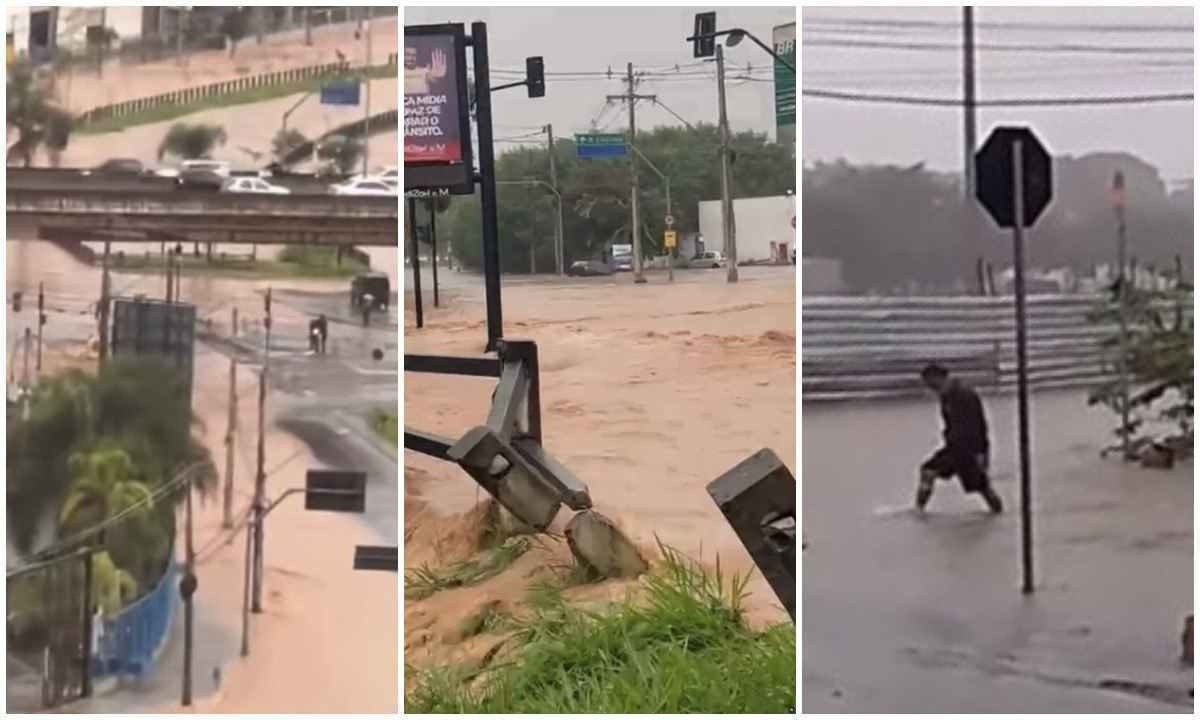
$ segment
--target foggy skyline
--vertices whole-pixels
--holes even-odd
[[[980,100],[1191,93],[1193,88],[1193,8],[1027,8],[977,7],[975,11],[976,98]],[[962,100],[961,7],[891,8],[805,8],[802,26],[802,88]],[[804,97],[802,101],[802,155],[805,163],[843,158],[852,163],[911,165],[922,161],[934,171],[963,172],[963,116],[961,108],[869,103]],[[1168,184],[1193,176],[1193,102],[1039,108],[1017,107],[977,109],[977,148],[995,124],[1029,124],[1054,155],[1080,155],[1106,151],[1129,152],[1156,166]]]
[[[499,153],[523,143],[545,145],[545,136],[538,131],[543,124],[552,123],[556,137],[569,138],[575,132],[587,132],[597,120],[597,129],[618,132],[628,128],[628,109],[622,102],[606,103],[606,96],[625,92],[626,62],[633,62],[635,72],[654,72],[636,84],[638,94],[656,94],[660,101],[692,124],[717,122],[717,90],[713,63],[693,59],[691,44],[684,40],[692,31],[696,8],[584,7],[403,7],[405,25],[457,22],[469,26],[472,21],[487,21],[493,84],[523,80],[526,56],[543,55],[546,75],[546,96],[531,100],[520,87],[493,94],[493,118]],[[772,58],[748,40],[727,51],[727,99],[731,130],[735,132],[752,130],[775,138]],[[796,7],[737,7],[716,7],[719,28],[741,26],[770,45],[773,26],[796,22]],[[683,124],[664,108],[643,100],[637,104],[638,131]],[[752,69],[745,80],[748,63]]]

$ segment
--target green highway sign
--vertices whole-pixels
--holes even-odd
[[[794,128],[796,120],[796,77],[794,71],[775,61],[774,66],[775,103],[777,129]],[[794,67],[796,53],[795,22],[773,28],[773,41],[775,52],[789,61]]]

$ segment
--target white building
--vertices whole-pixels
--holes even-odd
[[[8,60],[24,56],[38,62],[49,60],[58,49],[75,54],[84,52],[109,37],[113,38],[109,49],[117,49],[124,43],[135,42],[146,36],[161,36],[173,31],[178,22],[178,14],[187,8],[129,6],[76,8],[72,7],[8,5],[5,10]]]
[[[791,263],[791,249],[796,245],[796,208],[795,195],[789,195],[752,198],[738,198],[733,201],[734,227],[737,249],[738,263]],[[698,204],[699,226],[706,250],[720,250],[728,254],[721,221],[721,203],[719,199],[703,201]]]

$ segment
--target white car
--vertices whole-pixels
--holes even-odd
[[[291,193],[288,188],[272,184],[256,177],[234,177],[226,181],[222,187],[222,191],[234,193],[244,193],[263,194],[286,195]]]
[[[229,177],[231,173],[230,163],[223,161],[219,161],[208,159],[193,159],[191,160],[184,160],[180,165],[180,172],[196,170],[197,171],[206,171],[211,172],[222,177]]]
[[[355,177],[343,183],[330,186],[331,193],[339,195],[370,196],[388,196],[395,197],[398,190],[382,180],[368,177]]]

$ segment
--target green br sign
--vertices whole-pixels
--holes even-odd
[[[777,129],[794,128],[796,117],[796,79],[795,72],[776,61],[774,67],[775,107]],[[773,43],[775,52],[786,59],[795,67],[796,45],[796,23],[773,27]]]

